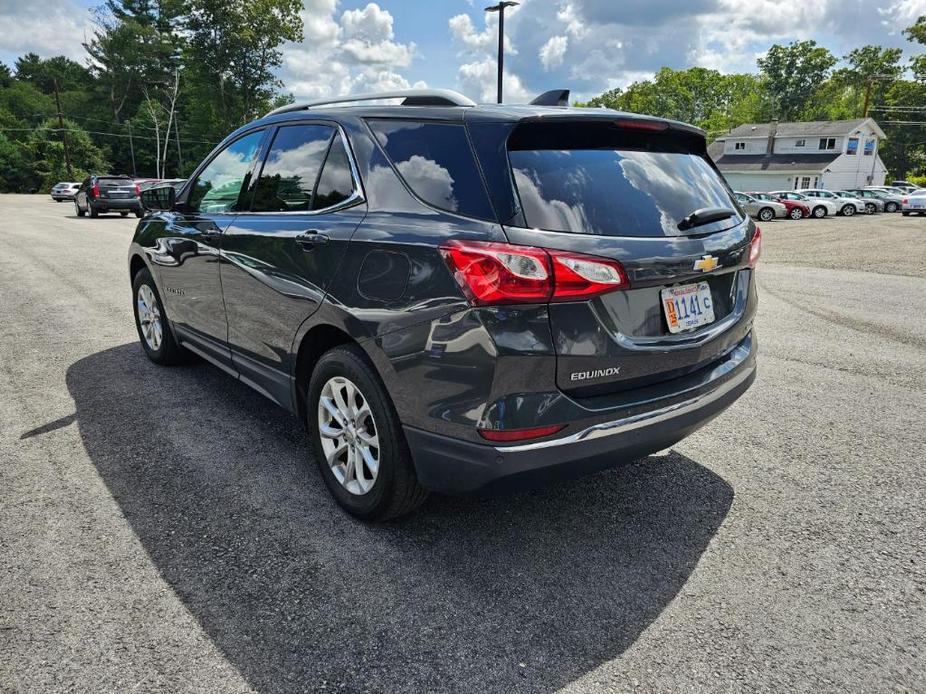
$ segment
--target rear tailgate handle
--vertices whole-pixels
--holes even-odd
[[[306,230],[306,231],[294,237],[294,239],[304,250],[308,251],[312,250],[315,246],[322,245],[328,243],[329,237],[325,234],[321,233],[316,230]]]

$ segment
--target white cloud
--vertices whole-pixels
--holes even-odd
[[[494,102],[497,95],[497,62],[493,59],[487,59],[482,61],[467,63],[460,66],[458,72],[458,81],[463,91],[478,101],[487,102]],[[504,77],[504,101],[512,103],[526,103],[532,97],[517,75],[505,70]]]
[[[285,89],[292,92],[297,99],[307,99],[346,95],[366,91],[377,91],[408,88],[412,85],[402,73],[414,60],[417,49],[414,43],[402,43],[394,40],[394,20],[391,13],[372,1],[362,8],[347,10],[337,17],[338,0],[304,0],[303,19],[305,26],[305,37],[303,43],[286,45],[283,52],[283,67],[281,75]],[[423,82],[416,82],[414,86],[424,86]]]
[[[553,36],[542,46],[539,52],[539,57],[544,69],[549,70],[563,64],[565,55],[568,45],[568,36]]]
[[[0,34],[0,53],[18,55],[32,51],[43,57],[63,55],[83,63],[87,56],[81,44],[94,34],[90,11],[70,0],[45,0],[39,3],[9,1],[5,0],[0,3],[0,24],[4,29]]]

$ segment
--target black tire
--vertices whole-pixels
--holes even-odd
[[[817,206],[812,209],[812,216],[817,219],[821,219],[825,217],[827,213],[826,207],[822,206]]]
[[[124,218],[128,216],[128,211],[120,211],[120,216]]]
[[[159,365],[170,366],[187,362],[189,353],[178,344],[171,330],[162,301],[151,274],[146,267],[137,272],[133,279],[132,285],[133,295],[132,293],[133,310],[138,335],[143,349],[150,360]],[[149,287],[154,297],[161,320],[162,338],[157,349],[153,348],[148,342],[144,335],[139,318],[139,291],[143,285]]]
[[[773,209],[768,207],[764,207],[759,210],[758,216],[761,221],[768,222],[775,218],[775,213]]]
[[[88,203],[88,208],[89,216],[92,218],[97,218],[99,215],[99,211],[91,204],[93,203]]]
[[[80,208],[79,204],[75,201],[75,208],[77,216],[81,218],[85,216],[85,211]]]
[[[378,375],[361,348],[355,345],[343,345],[329,350],[317,362],[306,389],[306,423],[316,463],[330,492],[345,511],[362,520],[371,521],[383,521],[409,513],[415,509],[426,499],[428,492],[419,485],[410,454],[397,414],[387,392]],[[374,420],[379,443],[379,467],[371,488],[364,494],[352,494],[338,480],[326,461],[319,431],[318,413],[319,401],[324,386],[331,379],[338,376],[348,379],[359,389],[369,406]]]
[[[795,220],[799,220],[803,218],[803,213],[800,208],[795,207],[790,210],[789,215],[790,219]]]
[[[62,199],[56,198],[54,199],[56,203],[58,203],[62,202]]]
[[[891,213],[898,211],[899,205],[895,202],[887,202],[885,206],[885,211]]]
[[[841,210],[842,216],[852,216],[856,213],[856,209],[854,205],[850,204],[845,204]]]
[[[144,214],[144,210],[138,209],[134,211],[134,213],[136,218],[143,218]]]
[[[902,211],[902,215],[905,216],[909,216],[910,214],[910,212],[908,211]]]

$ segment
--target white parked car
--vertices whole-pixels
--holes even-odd
[[[896,189],[888,187],[867,187],[859,191],[854,191],[866,197],[873,195],[885,201],[885,212],[895,212],[900,210],[902,204],[903,192],[896,192]]]
[[[59,182],[52,188],[50,193],[52,198],[57,202],[61,202],[63,200],[73,200],[80,185],[78,182]]]
[[[909,216],[912,212],[921,215],[926,215],[926,189],[915,189],[903,198],[902,203],[902,215]]]
[[[847,190],[834,190],[832,192],[841,197],[856,200],[864,205],[866,214],[870,215],[879,212],[883,212],[885,207],[885,201],[879,198],[871,198],[865,199],[858,194]]]
[[[805,204],[810,208],[812,217],[817,218],[822,218],[828,215],[837,215],[841,210],[842,206],[835,201],[827,198],[814,197],[812,198],[805,195],[799,191],[776,191],[771,194],[779,198],[793,200],[801,202]]]
[[[750,215],[764,222],[768,222],[775,218],[784,218],[787,214],[787,210],[786,206],[779,202],[757,199],[752,196],[739,192],[734,193],[737,200],[746,212]]]
[[[825,199],[835,202],[838,206],[838,213],[847,216],[851,216],[857,213],[866,213],[864,202],[856,198],[847,198],[841,197],[829,190],[817,189],[799,189],[798,192],[809,198],[816,199]]]

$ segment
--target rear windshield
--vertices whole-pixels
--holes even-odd
[[[554,231],[613,236],[679,236],[678,223],[697,209],[714,207],[738,209],[720,176],[690,142],[674,141],[669,135],[655,134],[622,136],[613,129],[600,131],[601,138],[594,137],[595,126],[576,125],[575,128],[588,128],[590,137],[578,138],[571,134],[560,139],[555,133],[546,138],[513,136],[509,143],[509,159],[526,223],[530,227]],[[686,233],[708,233],[730,227],[740,221],[739,214],[725,220],[695,228]]]

